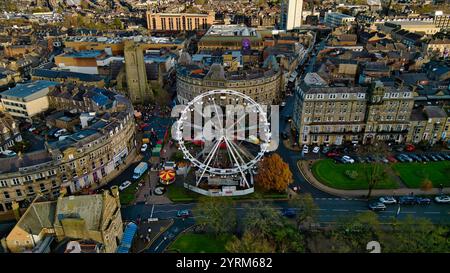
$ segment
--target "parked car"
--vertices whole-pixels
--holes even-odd
[[[415,146],[411,144],[407,144],[405,147],[405,151],[410,152],[412,152],[416,150]]]
[[[435,202],[440,203],[450,203],[450,196],[444,195],[439,195],[441,196],[436,196],[435,198]]]
[[[280,106],[282,107],[286,106],[286,102],[284,101],[282,102],[281,102]]]
[[[387,164],[388,162],[389,164],[389,160],[384,156],[380,156],[382,155],[378,156],[379,161]]]
[[[386,205],[380,202],[373,202],[369,204],[369,209],[373,211],[384,211],[386,209]]]
[[[400,197],[399,198],[399,204],[404,205],[414,205],[418,202],[416,202],[416,198],[413,196],[402,196]]]
[[[119,186],[119,190],[122,191],[128,187],[132,184],[130,181],[126,181],[124,182]]]
[[[177,213],[177,217],[184,218],[189,218],[187,217],[191,216],[191,212],[190,211],[186,209],[181,209],[183,210],[178,210]]]
[[[365,162],[363,158],[360,156],[353,156],[354,159],[356,163],[364,163]]]
[[[330,147],[328,146],[326,146],[322,148],[322,152],[323,154],[327,154],[330,150]]]
[[[302,151],[305,155],[306,154],[309,152],[309,149],[307,145],[304,145]]]
[[[424,162],[429,162],[432,160],[430,158],[423,154],[419,156],[423,159]]]
[[[439,160],[435,155],[431,154],[427,156],[431,159],[431,160],[435,162],[439,161]]]
[[[441,154],[446,160],[450,160],[450,154]]]
[[[340,156],[336,156],[332,158],[338,163],[346,164],[344,163],[346,163],[344,159]]]
[[[294,210],[295,209],[289,208],[283,208],[281,212],[283,216],[290,218],[291,218],[295,217],[296,213]]]
[[[141,149],[141,152],[145,152],[147,150],[148,146],[148,145],[144,143],[141,147],[140,151]]]
[[[398,162],[398,161],[395,157],[391,155],[392,156],[388,156],[387,158],[389,162],[394,163]]]
[[[420,205],[427,205],[431,203],[431,199],[422,197],[417,197],[416,199],[416,203]]]
[[[349,156],[345,155],[342,157],[342,158],[345,163],[349,163],[351,164],[355,163],[355,160]]]
[[[394,197],[390,196],[383,196],[379,198],[379,201],[384,204],[396,204],[397,202],[397,201]]]
[[[435,154],[433,155],[439,159],[437,160],[443,161],[446,159],[439,154]]]
[[[335,151],[331,151],[327,153],[326,152],[326,156],[332,158],[339,156],[339,153]]]
[[[4,156],[11,157],[18,155],[15,153],[17,152],[15,152],[11,150],[5,150],[1,152]]]
[[[315,146],[312,151],[312,152],[316,154],[319,153],[320,149],[320,147],[316,146]]]
[[[423,161],[422,158],[415,154],[409,154],[408,156],[412,158],[414,161],[421,162]]]

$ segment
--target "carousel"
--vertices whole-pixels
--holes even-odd
[[[160,183],[164,185],[168,185],[173,183],[175,180],[175,178],[176,174],[174,170],[168,169],[170,170],[161,170],[159,173]]]

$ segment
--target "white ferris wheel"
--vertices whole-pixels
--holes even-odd
[[[184,107],[175,125],[175,134],[173,138],[177,141],[185,159],[189,160],[198,170],[199,174],[196,179],[196,186],[198,186],[205,174],[223,177],[230,176],[241,176],[241,186],[249,188],[250,184],[248,177],[252,175],[255,166],[268,150],[271,139],[270,123],[265,108],[246,95],[237,91],[226,89],[205,92],[196,97]],[[225,104],[233,105],[232,112]]]

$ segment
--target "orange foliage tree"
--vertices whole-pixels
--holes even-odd
[[[258,173],[255,178],[255,186],[260,189],[264,191],[274,191],[281,192],[286,190],[289,184],[293,183],[293,175],[289,168],[288,164],[284,162],[282,158],[277,154],[273,154],[269,156],[264,158],[259,164]]]

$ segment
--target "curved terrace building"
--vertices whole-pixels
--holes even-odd
[[[22,209],[30,204],[38,193],[51,199],[58,196],[62,190],[72,194],[89,187],[96,187],[107,183],[117,174],[121,165],[125,164],[127,157],[135,150],[135,125],[132,105],[125,97],[109,90],[75,85],[58,85],[48,93],[49,109],[56,109],[52,114],[46,117],[46,123],[50,132],[63,128],[67,130],[67,134],[57,138],[49,133],[41,137],[42,141],[42,149],[14,157],[0,158],[0,214],[10,213],[14,206],[18,204]]]

